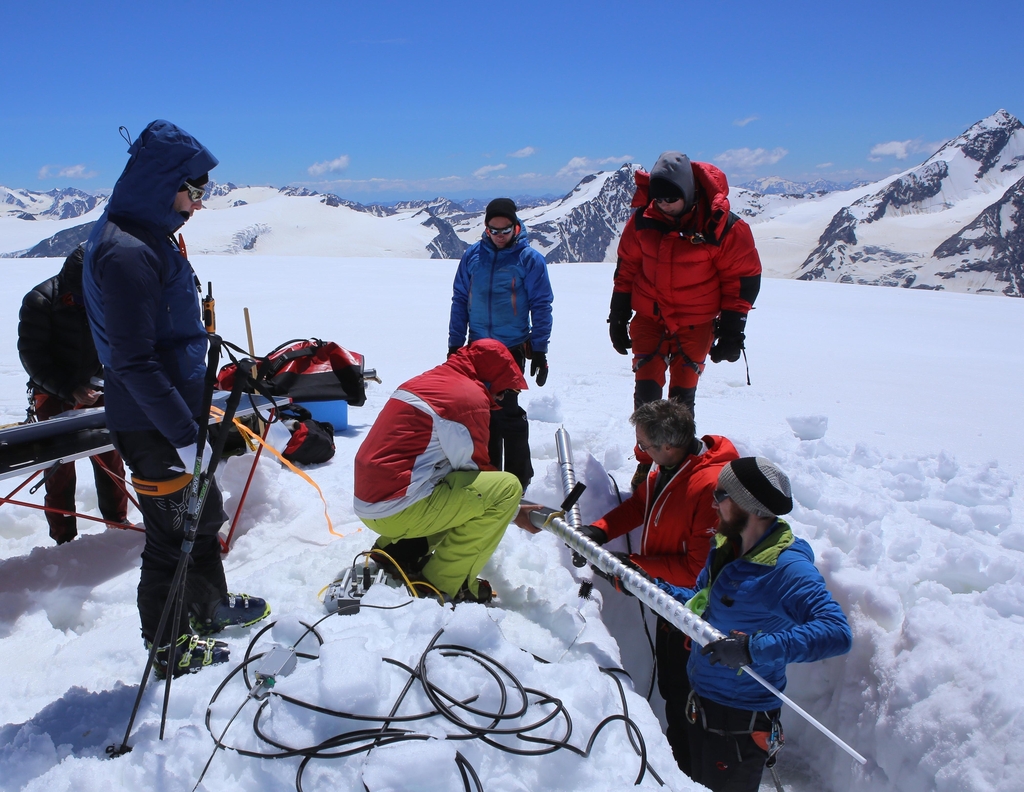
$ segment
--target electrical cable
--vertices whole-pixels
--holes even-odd
[[[228,674],[211,696],[204,722],[215,744],[214,752],[227,748],[242,756],[263,759],[301,758],[296,771],[296,792],[303,792],[303,774],[311,761],[345,758],[406,741],[435,739],[438,731],[418,732],[411,724],[440,716],[455,728],[444,737],[449,740],[477,740],[500,751],[519,756],[543,756],[563,749],[587,759],[600,733],[609,725],[622,721],[628,739],[639,760],[639,771],[634,783],[639,786],[648,772],[662,787],[664,783],[648,762],[646,746],[640,729],[629,716],[624,687],[617,675],[626,673],[620,669],[600,669],[614,680],[622,706],[622,714],[609,715],[597,724],[583,749],[570,743],[573,727],[571,716],[560,699],[545,692],[524,686],[508,668],[483,652],[464,646],[439,642],[444,630],[437,631],[413,668],[396,659],[384,657],[382,661],[407,675],[407,680],[386,715],[373,715],[345,712],[298,699],[268,686],[251,722],[254,735],[271,750],[254,750],[231,746],[224,739],[230,725],[262,680],[251,681],[248,667],[268,653],[256,651],[257,643],[275,623],[271,623],[253,635],[242,662]],[[348,722],[353,726],[311,746],[292,746],[268,730],[267,716],[280,707],[291,707]],[[497,693],[495,705],[480,705],[480,692],[464,698],[442,688],[431,674],[439,660],[475,663],[491,681],[487,691]],[[240,675],[250,693],[217,738],[213,725],[212,708],[232,679]],[[465,792],[484,792],[480,777],[463,753],[456,751],[455,760]],[[317,627],[330,616],[356,609],[346,608],[326,615],[311,625],[299,622],[307,629],[291,646],[298,658],[313,660],[319,656],[296,650],[307,636],[312,634],[320,646],[325,642]],[[399,711],[417,682],[430,707],[427,711],[399,715]],[[413,604],[411,599],[395,607],[361,604],[361,608],[392,610]],[[528,746],[507,743],[512,739]]]

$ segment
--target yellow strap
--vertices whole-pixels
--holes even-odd
[[[327,502],[320,488],[308,474],[298,468],[282,456],[277,450],[267,443],[257,434],[237,419],[233,419],[233,421],[242,434],[252,438],[275,456],[286,466],[306,481],[317,491],[324,506],[324,513],[330,533],[340,538],[345,536],[334,530],[329,514]],[[359,528],[357,532],[363,530]]]
[[[166,497],[180,491],[191,484],[193,473],[184,473],[172,479],[161,481],[153,481],[142,479],[132,475],[131,482],[137,494],[144,496],[157,497]]]

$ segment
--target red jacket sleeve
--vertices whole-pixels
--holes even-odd
[[[646,508],[646,485],[642,485],[626,500],[593,524],[608,534],[608,539],[613,539],[626,533],[643,524]]]
[[[614,276],[614,292],[632,292],[634,280],[642,265],[642,252],[636,235],[634,214],[627,222],[619,242],[617,256],[617,264]]]
[[[749,225],[740,218],[726,234],[714,262],[719,274],[721,290],[721,310],[745,314],[749,312],[759,291],[762,268]]]

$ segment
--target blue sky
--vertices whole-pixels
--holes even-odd
[[[1024,2],[995,0],[980,6],[942,2],[732,2],[728,3],[634,2],[341,2],[49,2],[2,4],[5,77],[0,99],[0,185],[42,190],[65,185],[92,191],[112,187],[127,157],[116,128],[123,123],[134,136],[153,118],[168,118],[191,132],[222,161],[212,178],[241,184],[303,185],[362,201],[445,195],[453,197],[562,193],[584,174],[634,160],[649,168],[661,150],[675,149],[722,166],[733,183],[774,174],[798,180],[875,178],[912,166],[973,123],[1003,107],[1018,117],[1024,112],[1024,82],[1021,78]]]

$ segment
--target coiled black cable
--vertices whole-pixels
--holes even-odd
[[[272,750],[257,751],[235,747],[217,738],[212,722],[212,707],[232,679],[241,674],[248,690],[254,690],[248,668],[265,654],[254,652],[259,639],[275,625],[270,623],[253,636],[241,664],[231,671],[216,689],[208,705],[205,722],[217,748],[230,749],[243,756],[264,759],[302,758],[296,772],[296,792],[303,792],[302,776],[312,759],[341,759],[404,741],[433,739],[436,735],[416,731],[406,725],[439,716],[457,729],[445,737],[449,740],[478,740],[502,752],[520,756],[539,756],[565,750],[584,758],[589,756],[600,733],[611,724],[621,721],[640,765],[634,784],[639,785],[648,772],[662,787],[665,783],[649,764],[645,742],[637,724],[629,717],[625,690],[618,676],[627,674],[620,669],[600,669],[615,681],[624,712],[604,718],[595,728],[583,749],[570,744],[573,722],[561,700],[542,691],[523,686],[513,673],[488,655],[466,646],[438,643],[444,630],[437,631],[414,668],[388,657],[382,660],[409,676],[387,715],[365,715],[337,710],[304,701],[271,689],[253,715],[252,732]],[[272,701],[321,715],[374,726],[343,730],[313,746],[291,746],[269,733],[262,723]],[[466,659],[482,668],[493,682],[497,692],[497,704],[492,710],[479,705],[479,694],[462,699],[439,686],[429,672],[433,657]],[[466,792],[484,792],[483,784],[474,768],[461,752],[456,751],[455,761]],[[417,681],[431,707],[430,711],[399,715],[399,710]],[[317,628],[331,613],[306,628],[295,647],[311,633],[322,647],[324,640]],[[557,736],[541,736],[537,731],[560,720]],[[412,601],[388,608],[363,604],[362,608],[389,609],[407,606]],[[296,651],[297,657],[312,660],[319,656]],[[514,739],[530,747],[509,744]]]

